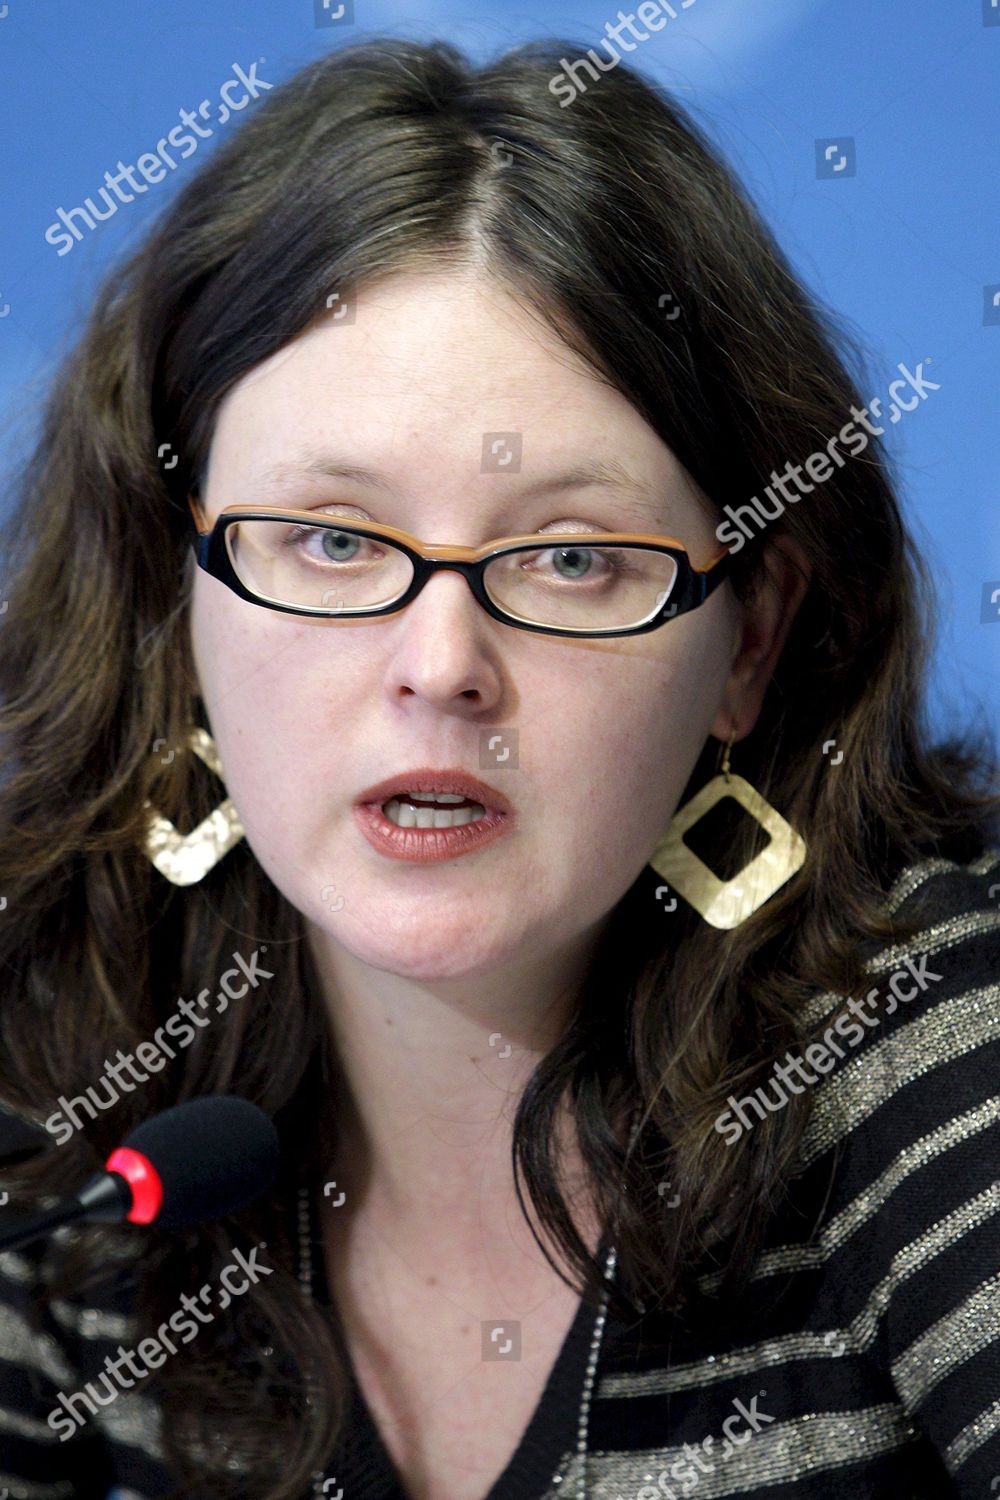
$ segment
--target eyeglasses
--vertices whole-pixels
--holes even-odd
[[[646,633],[699,606],[728,575],[732,554],[725,548],[703,568],[694,567],[682,542],[654,534],[614,532],[568,532],[521,534],[497,539],[478,548],[425,544],[409,533],[384,524],[348,522],[312,511],[243,504],[225,507],[209,529],[198,500],[188,497],[195,527],[191,539],[198,565],[246,601],[292,614],[347,618],[393,614],[411,603],[437,569],[452,569],[464,575],[478,603],[491,617],[516,628],[557,635],[605,637]]]

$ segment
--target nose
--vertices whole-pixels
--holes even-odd
[[[394,691],[413,693],[439,706],[472,700],[480,707],[496,705],[503,689],[497,660],[496,635],[504,626],[490,618],[477,601],[467,580],[454,568],[442,568],[430,577],[416,598],[394,619],[396,646],[388,669]]]

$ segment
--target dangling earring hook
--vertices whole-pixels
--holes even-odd
[[[734,721],[728,741],[723,748],[723,752],[721,766],[721,771],[727,783],[731,781],[730,772],[730,753],[734,740],[737,726]]]

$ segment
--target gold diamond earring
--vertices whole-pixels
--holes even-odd
[[[710,924],[721,929],[734,929],[765,902],[802,867],[806,852],[805,842],[784,818],[743,777],[730,773],[729,756],[735,733],[735,724],[724,753],[721,771],[701,788],[675,815],[649,861],[651,868],[676,891]],[[728,796],[737,801],[770,835],[770,843],[729,880],[721,880],[683,840],[683,836],[718,800]]]
[[[145,806],[152,816],[144,847],[147,855],[162,875],[176,885],[185,886],[201,880],[245,834],[232,800],[228,797],[188,835],[182,835],[169,820],[154,810],[147,799]],[[223,773],[214,738],[204,729],[196,725],[189,731],[188,746],[221,778]]]

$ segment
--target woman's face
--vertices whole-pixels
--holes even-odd
[[[502,971],[515,954],[555,952],[597,926],[631,885],[665,829],[708,733],[727,739],[741,701],[732,668],[739,644],[740,611],[727,585],[697,609],[642,637],[582,640],[524,632],[488,617],[457,572],[439,572],[402,613],[358,620],[301,618],[255,606],[196,568],[191,620],[195,665],[226,782],[254,854],[272,881],[311,923],[366,964],[418,979]],[[534,317],[492,283],[447,276],[400,276],[361,291],[348,318],[330,316],[240,380],[220,406],[202,501],[209,523],[226,504],[270,502],[387,523],[427,541],[474,546],[504,535],[569,529],[643,531],[679,536],[701,566],[719,550],[714,525],[670,451],[622,395],[604,385]],[[356,821],[355,802],[374,782],[419,767],[462,767],[504,794],[514,810],[501,837],[453,858],[417,863],[387,857],[367,840]],[[593,463],[621,466],[635,483],[627,491],[605,483],[544,491],[542,483],[569,468]],[[320,453],[379,474],[379,485],[298,470],[304,456]],[[483,472],[484,434],[516,434],[520,464]],[[753,707],[743,710],[739,736],[752,727]]]

